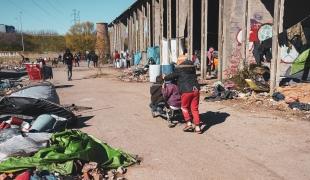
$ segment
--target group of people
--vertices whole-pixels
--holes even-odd
[[[98,67],[98,62],[99,58],[97,54],[96,55],[95,51],[92,51],[86,55],[88,66],[89,67],[90,67],[90,63],[93,62],[93,66],[96,67]]]
[[[117,67],[117,63],[123,64],[124,66],[124,68],[130,68],[131,66],[131,62],[130,62],[133,57],[128,51],[124,51],[119,53],[116,49],[113,55],[113,62],[114,60],[113,65],[114,63],[115,67]],[[125,61],[127,63],[121,63],[121,61]]]
[[[197,52],[194,53],[191,59],[188,58],[186,50],[184,50],[183,54],[179,57],[174,70],[171,74],[166,75],[162,75],[161,78],[164,81],[162,85],[161,94],[166,102],[170,108],[175,109],[180,106],[185,122],[185,126],[183,131],[188,132],[195,132],[199,134],[202,133],[200,116],[199,111],[200,86],[198,82],[196,73],[197,67],[200,65]],[[207,53],[207,71],[210,77],[211,76],[211,72],[215,70],[216,66],[214,48],[210,47]],[[151,105],[153,111],[157,107],[155,106]]]
[[[75,68],[77,65],[79,68],[79,63],[81,59],[81,55],[82,54],[78,53],[73,56],[73,54],[69,51],[71,50],[67,48],[65,51],[65,52],[62,57],[63,57],[63,61],[65,65],[66,63],[67,69],[67,73],[68,81],[71,81],[72,79],[72,75],[73,63],[75,64]],[[90,62],[92,61],[94,65],[94,67],[98,67],[98,59],[99,59],[98,55],[96,55],[95,51],[92,51],[86,55],[86,58],[88,63],[88,67],[90,66]],[[61,54],[59,57],[61,58]]]
[[[193,61],[187,58],[184,58],[178,61],[176,66],[174,72],[167,75],[162,75],[161,77],[164,81],[161,92],[164,99],[168,105],[172,108],[177,107],[181,107],[182,112],[185,122],[185,126],[183,131],[188,132],[195,132],[201,135],[202,131],[201,128],[201,124],[198,107],[199,109],[200,86],[198,82],[196,72],[196,68]],[[186,52],[183,53],[184,57],[186,56]]]
[[[211,73],[215,71],[216,69],[217,62],[216,61],[217,57],[216,59],[215,51],[213,47],[210,47],[208,50],[207,55],[206,53],[207,57],[207,72],[208,76],[211,76]],[[195,51],[192,56],[192,61],[198,70],[200,67],[200,63],[198,55],[198,51]]]

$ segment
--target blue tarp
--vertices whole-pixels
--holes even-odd
[[[159,46],[154,46],[156,47],[149,47],[147,50],[147,57],[148,59],[152,58],[156,63],[156,64],[160,64],[160,50]]]
[[[134,55],[134,65],[138,65],[140,62],[142,58],[142,53],[138,51],[138,53],[137,51]]]

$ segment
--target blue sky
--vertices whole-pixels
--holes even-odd
[[[0,0],[0,24],[14,25],[17,30],[20,30],[20,26],[19,15],[22,11],[22,16],[23,31],[28,31],[51,30],[55,31],[61,34],[65,34],[69,28],[73,23],[73,9],[79,10],[80,22],[86,21],[97,22],[110,22],[116,17],[129,7],[135,0]]]

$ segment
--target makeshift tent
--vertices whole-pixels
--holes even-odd
[[[147,50],[147,58],[150,59],[152,58],[156,63],[156,64],[160,64],[160,50],[159,46],[154,46],[156,47],[149,47]]]
[[[41,99],[45,99],[58,104],[60,103],[59,101],[59,97],[53,84],[49,82],[43,82],[45,83],[41,83],[30,86],[25,87],[18,90],[12,93],[10,96],[15,97],[27,97]]]
[[[24,70],[19,71],[11,70],[0,70],[0,79],[17,79],[27,75],[27,72]]]
[[[70,130],[54,134],[51,139],[51,146],[47,148],[42,149],[36,153],[31,157],[12,157],[0,163],[0,172],[15,172],[23,170],[30,168],[37,168],[39,171],[46,170],[50,172],[57,172],[63,175],[67,175],[72,173],[74,160],[80,160],[90,162],[97,162],[99,166],[105,169],[110,169],[117,168],[121,166],[126,167],[131,165],[137,162],[136,159],[120,150],[117,150],[112,148],[106,144],[80,131],[76,130]]]
[[[138,51],[138,53],[137,51],[134,55],[134,65],[138,65],[140,62],[142,58],[142,53]]]
[[[294,75],[304,70],[305,66],[305,64],[308,58],[310,58],[309,55],[310,55],[309,52],[310,54],[310,49],[308,49],[306,50],[298,56],[296,60],[293,62],[291,70],[291,75]]]
[[[66,118],[69,122],[69,123],[74,121],[76,117],[75,117],[74,113],[59,105],[49,101],[48,100],[32,98],[24,97],[4,97],[0,98],[0,114],[3,115],[22,115],[26,116],[37,117],[43,114],[53,114],[63,118]]]

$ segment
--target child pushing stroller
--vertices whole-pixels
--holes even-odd
[[[173,121],[177,114],[177,112],[181,112],[181,97],[179,92],[178,87],[174,82],[170,81],[163,82],[162,78],[163,77],[159,76],[156,79],[156,83],[154,83],[151,87],[151,98],[152,104],[151,102],[152,113],[153,117],[161,116],[167,119],[169,123],[169,127],[171,128],[175,126],[177,124],[173,122]],[[180,121],[180,119],[177,120]]]

